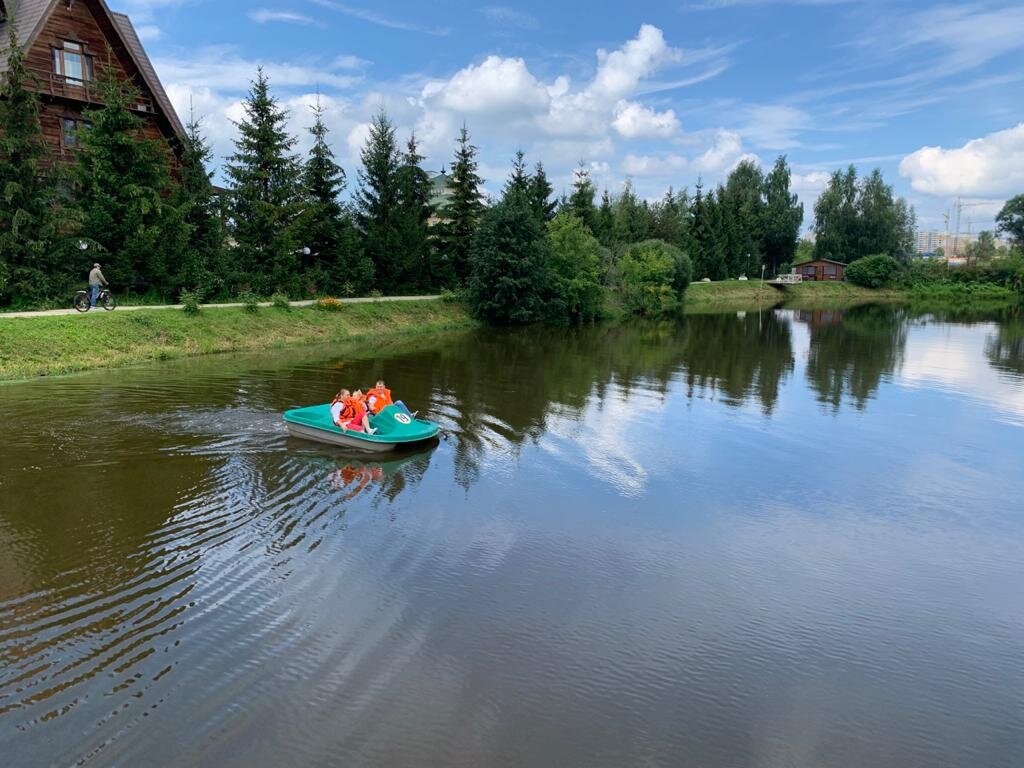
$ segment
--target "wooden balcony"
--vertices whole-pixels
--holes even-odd
[[[30,74],[38,85],[36,90],[50,97],[77,101],[92,105],[99,105],[103,103],[100,95],[100,88],[97,82],[72,78],[52,72],[42,72],[33,69]],[[145,97],[137,96],[131,106],[134,111],[144,113],[154,114],[156,110],[152,101]]]

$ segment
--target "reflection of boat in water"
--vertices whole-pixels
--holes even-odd
[[[372,426],[377,430],[373,435],[351,430],[344,432],[332,422],[329,403],[285,411],[284,418],[289,433],[293,436],[338,446],[353,448],[370,452],[389,452],[400,448],[411,447],[436,438],[439,432],[439,425],[425,420],[412,418],[397,406],[389,406],[371,419]]]

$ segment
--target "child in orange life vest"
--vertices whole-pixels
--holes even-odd
[[[368,391],[368,400],[370,409],[374,415],[378,414],[385,408],[390,405],[394,405],[398,407],[407,414],[413,417],[417,414],[410,411],[406,405],[401,401],[393,402],[391,392],[386,386],[384,380],[377,380],[375,387]]]
[[[332,401],[330,410],[332,419],[337,426],[344,432],[349,430],[363,432],[372,435],[377,431],[370,426],[366,409],[360,397],[362,393],[357,389],[355,396],[346,389],[341,389]]]

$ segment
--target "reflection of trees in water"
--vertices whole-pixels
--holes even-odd
[[[811,325],[807,377],[820,402],[838,410],[844,396],[848,396],[858,409],[863,409],[877,390],[883,377],[892,375],[902,364],[906,347],[908,318],[906,312],[898,308],[868,305],[850,309],[845,312],[841,323]]]
[[[986,355],[991,365],[997,370],[1017,375],[1024,376],[1024,322],[1018,310],[1017,317],[1006,318],[1000,321],[996,335],[990,335],[986,340],[985,349]]]
[[[759,400],[765,413],[771,413],[777,401],[781,382],[793,371],[794,363],[790,325],[779,313],[769,311],[760,313],[701,315],[689,315],[689,327],[684,350],[688,395],[692,397],[696,389],[724,393],[726,403],[739,406],[753,396]]]

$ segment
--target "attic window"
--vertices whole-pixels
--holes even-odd
[[[63,76],[68,83],[79,85],[87,81],[93,80],[93,57],[84,54],[82,43],[64,40],[59,47],[53,48],[54,62],[54,73]]]

